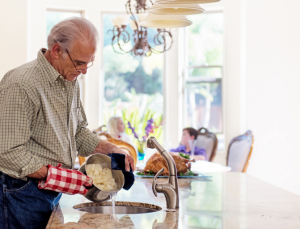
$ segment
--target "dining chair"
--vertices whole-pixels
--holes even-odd
[[[249,130],[244,134],[239,136],[231,140],[231,141],[228,148],[227,159],[227,166],[231,167],[231,172],[241,172],[246,173],[250,158],[252,153],[253,147],[254,137],[252,133],[253,132]]]
[[[134,161],[134,165],[136,166],[137,160],[137,153],[134,147],[129,143],[119,139],[117,139],[113,137],[109,134],[106,132],[102,132],[98,134],[102,140],[106,140],[120,148],[124,151],[128,153],[133,157]]]
[[[103,131],[107,132],[107,129],[106,125],[103,125],[99,127],[92,132],[96,133],[103,132]],[[106,130],[104,130],[105,128]]]
[[[134,166],[136,166],[137,160],[137,153],[136,151],[132,145],[124,141],[117,139],[113,137],[109,134],[106,132],[101,132],[98,134],[101,140],[105,140],[108,141],[113,144],[120,148],[124,151],[128,153],[133,157],[134,161]],[[86,161],[86,158],[84,157],[79,157],[80,166],[81,165]]]
[[[198,135],[196,141],[196,145],[197,147],[205,149],[207,157],[207,161],[208,161],[212,162],[214,160],[216,153],[218,142],[218,140],[215,134],[211,132],[209,132],[209,130],[203,127],[198,130]]]

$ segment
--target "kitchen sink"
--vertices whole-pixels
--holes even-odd
[[[132,202],[128,202],[116,201],[115,204],[115,214],[134,214],[151,213],[156,212],[162,210],[162,208],[156,205],[144,203]],[[76,205],[73,208],[80,211],[95,213],[102,214],[113,214],[112,203],[110,200],[109,202],[99,203],[93,203],[93,202]]]

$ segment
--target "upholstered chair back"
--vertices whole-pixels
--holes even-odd
[[[252,133],[249,129],[246,133],[235,138],[231,141],[228,149],[227,160],[227,165],[231,168],[231,172],[243,172],[245,173],[247,169],[251,155],[253,147],[253,144],[254,138]]]
[[[206,150],[207,160],[211,162],[214,158],[216,154],[217,146],[218,142],[217,138],[215,134],[208,131],[206,128],[203,127],[198,130],[198,134],[196,142],[196,146],[200,148],[202,148]]]

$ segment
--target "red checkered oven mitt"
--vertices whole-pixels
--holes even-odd
[[[56,167],[49,165],[47,165],[48,169],[48,174],[46,180],[39,180],[38,187],[40,189],[52,190],[52,191],[65,193],[68,194],[80,194],[85,195],[88,191],[84,186],[91,187],[93,183],[93,179],[85,175],[78,171],[74,170],[61,168],[61,164],[60,164]]]

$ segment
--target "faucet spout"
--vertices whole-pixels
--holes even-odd
[[[156,196],[157,196],[156,192],[163,193],[165,196],[167,204],[167,211],[175,211],[176,208],[179,208],[179,199],[178,182],[176,165],[174,160],[170,154],[160,145],[154,137],[150,137],[147,142],[147,147],[150,148],[156,148],[157,150],[163,157],[166,161],[168,166],[169,172],[169,179],[168,183],[156,183],[156,178],[164,171],[163,169],[158,172],[155,177],[153,181],[153,191]]]

